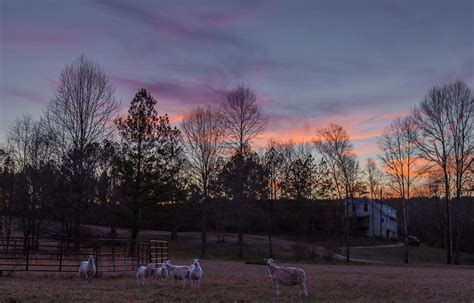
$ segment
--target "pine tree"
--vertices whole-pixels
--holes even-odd
[[[180,144],[180,131],[175,127],[170,127],[168,115],[159,116],[155,108],[157,101],[144,89],[140,89],[131,102],[127,117],[116,120],[117,126],[121,140],[121,150],[117,162],[117,171],[119,179],[119,187],[131,220],[132,251],[143,222],[142,213],[146,208],[157,207],[161,201],[172,201],[176,196],[178,172],[183,162]]]

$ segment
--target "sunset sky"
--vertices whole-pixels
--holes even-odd
[[[248,85],[255,90],[269,120],[268,127],[258,144],[264,144],[268,138],[283,140],[292,138],[299,142],[311,139],[318,128],[333,122],[346,126],[352,136],[358,154],[363,158],[376,152],[375,138],[393,118],[407,112],[420,101],[431,86],[459,79],[474,88],[474,0],[430,1],[360,1],[356,0],[334,1],[181,1],[150,1],[86,0],[52,1],[0,0],[1,19],[0,74],[0,142],[5,142],[8,126],[15,118],[28,113],[38,118],[53,96],[53,89],[64,66],[83,54],[101,65],[116,88],[117,96],[124,111],[137,89],[143,87],[150,90],[157,100],[159,114],[168,113],[176,124],[183,113],[200,104],[219,104],[225,91],[241,83]]]

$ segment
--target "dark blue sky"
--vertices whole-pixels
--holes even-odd
[[[0,92],[0,141],[4,141],[8,126],[15,118],[27,113],[39,116],[53,96],[52,90],[63,67],[83,53],[101,65],[117,88],[117,97],[125,107],[139,87],[149,88],[158,100],[158,112],[169,113],[174,123],[194,105],[219,103],[224,91],[243,82],[254,88],[269,118],[268,132],[262,136],[261,143],[270,138],[281,139],[310,140],[317,128],[332,122],[340,123],[351,131],[358,153],[363,156],[375,152],[375,137],[392,118],[409,111],[433,85],[460,79],[474,88],[474,0],[434,1],[317,1],[189,1],[49,0],[43,1],[1,0]]]

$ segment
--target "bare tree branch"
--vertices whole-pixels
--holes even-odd
[[[245,146],[248,146],[253,139],[264,131],[266,124],[266,120],[263,114],[260,106],[257,102],[256,95],[250,88],[241,85],[236,88],[228,92],[226,98],[222,104],[221,108],[222,112],[222,120],[223,126],[226,131],[226,135],[229,145],[237,150],[241,155]]]

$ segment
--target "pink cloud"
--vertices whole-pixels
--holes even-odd
[[[267,130],[257,138],[256,143],[259,147],[265,146],[269,139],[284,141],[291,140],[297,143],[311,142],[317,135],[317,130],[326,127],[331,123],[337,123],[344,127],[348,132],[350,136],[350,140],[354,143],[357,155],[364,156],[376,152],[377,150],[375,139],[380,136],[385,126],[387,126],[393,118],[398,117],[404,113],[387,113],[376,117],[377,122],[382,123],[374,123],[373,115],[365,114],[350,114],[342,116],[338,115],[333,115],[322,118],[301,116],[302,115],[290,115],[268,114],[268,121]]]

